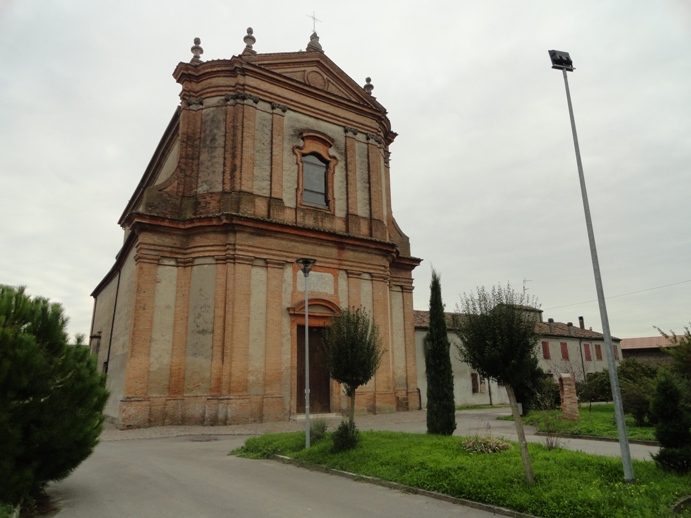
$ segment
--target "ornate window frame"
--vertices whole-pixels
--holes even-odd
[[[331,213],[335,213],[334,188],[334,179],[336,166],[338,162],[337,158],[330,154],[330,150],[334,144],[334,140],[324,134],[314,131],[303,131],[300,135],[303,142],[303,146],[294,146],[293,151],[296,156],[296,160],[298,168],[298,183],[296,193],[297,205],[300,207],[320,210]],[[326,188],[325,196],[326,205],[317,204],[303,201],[304,181],[304,165],[303,158],[308,155],[316,155],[326,166],[325,176]]]

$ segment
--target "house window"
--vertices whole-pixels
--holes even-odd
[[[315,154],[309,154],[302,157],[303,167],[303,179],[302,202],[308,204],[316,205],[328,207],[327,186],[327,166],[328,162],[324,161],[321,157]]]
[[[543,358],[546,359],[550,359],[550,351],[549,342],[543,340],[542,344],[542,348]]]
[[[592,361],[591,351],[590,344],[584,344],[585,360],[588,361]]]
[[[476,394],[480,392],[480,388],[479,375],[476,373],[471,373],[472,393]]]
[[[619,352],[617,347],[614,343],[613,345],[613,350],[614,358],[617,362],[619,359]]]
[[[569,360],[568,344],[566,342],[562,342],[560,343],[561,347],[561,352],[562,360]]]
[[[602,360],[602,356],[601,345],[599,344],[595,344],[595,347],[596,359],[600,361]]]
[[[303,146],[294,146],[293,150],[295,154],[298,168],[297,200],[299,206],[307,208],[325,210],[334,213],[334,177],[337,161],[335,157],[330,154],[334,141],[329,137],[321,133],[310,131],[301,132]]]

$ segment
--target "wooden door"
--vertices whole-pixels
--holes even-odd
[[[310,399],[310,413],[330,413],[330,379],[322,347],[324,327],[310,327],[309,331]],[[305,326],[298,326],[297,331],[297,384],[296,403],[297,413],[305,413]]]

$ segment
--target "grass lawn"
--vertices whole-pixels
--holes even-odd
[[[541,432],[548,432],[547,427],[556,425],[559,435],[582,435],[612,438],[617,438],[617,432],[614,414],[614,408],[612,404],[596,404],[590,409],[586,406],[580,406],[579,411],[579,421],[572,421],[550,418],[561,415],[561,410],[543,411],[531,411],[524,419],[525,423],[536,427]],[[634,421],[630,415],[626,415],[626,425],[629,439],[633,439],[655,441],[654,427],[640,427],[634,426]],[[513,420],[511,416],[503,416],[498,419]]]
[[[682,496],[691,495],[691,477],[679,476],[663,472],[652,462],[634,461],[636,484],[623,484],[623,473],[620,459],[558,449],[549,451],[540,444],[529,444],[537,484],[531,486],[525,485],[519,450],[516,444],[512,450],[488,454],[469,454],[460,447],[461,438],[390,432],[360,432],[361,441],[356,449],[338,454],[331,453],[332,443],[329,435],[304,451],[304,433],[275,434],[249,439],[244,446],[231,454],[252,458],[264,458],[273,454],[281,454],[305,461],[358,474],[371,476],[479,502],[497,505],[538,516],[561,518],[619,517],[624,518],[673,516],[671,506]]]

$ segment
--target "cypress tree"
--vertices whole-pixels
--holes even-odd
[[[427,431],[432,434],[451,435],[456,430],[453,374],[450,356],[450,348],[441,291],[440,275],[433,269],[430,287],[429,325],[424,342],[425,361],[427,385]]]

